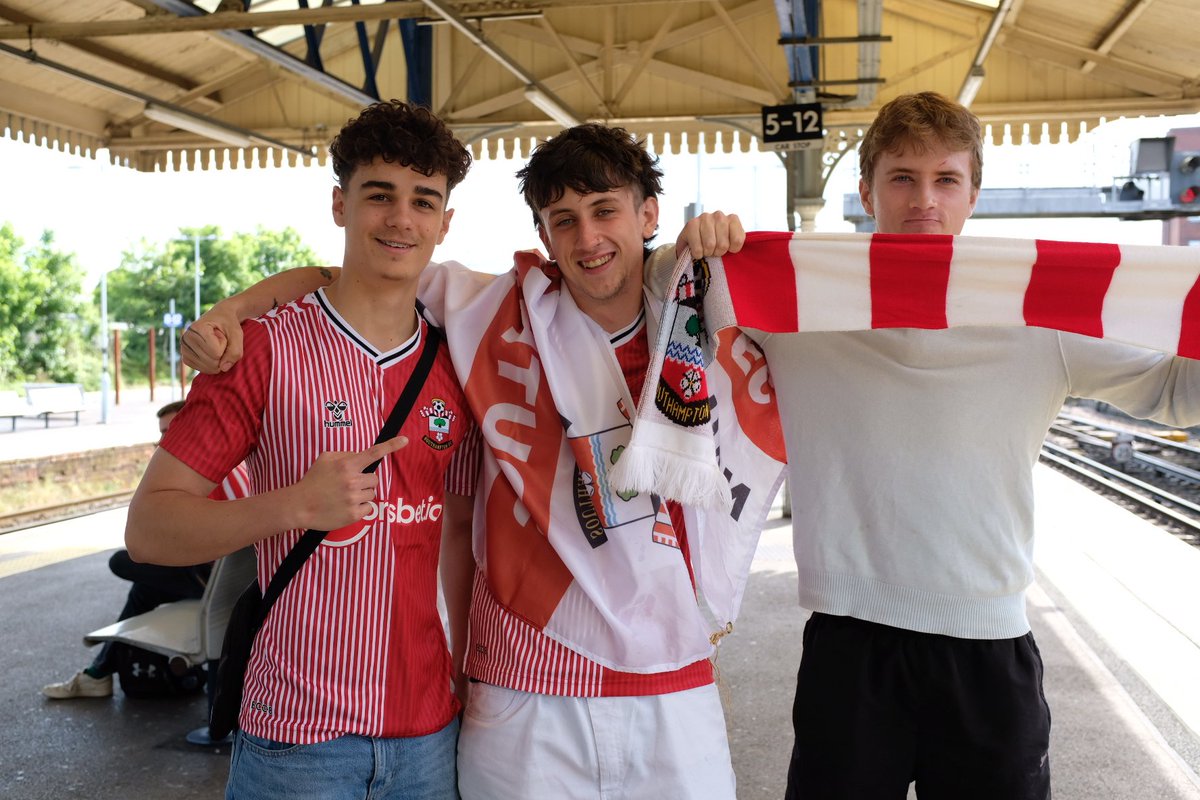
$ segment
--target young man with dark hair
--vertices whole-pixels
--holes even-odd
[[[448,602],[459,595],[452,580],[471,559],[469,529],[441,526],[456,504],[469,508],[478,455],[478,439],[445,347],[441,349],[397,438],[371,445],[412,375],[431,329],[416,307],[417,280],[450,226],[449,194],[469,169],[470,155],[440,120],[425,109],[394,101],[372,105],[345,125],[330,145],[337,180],[332,199],[333,220],[346,231],[342,279],[243,325],[245,359],[238,370],[196,380],[189,401],[162,442],[131,504],[126,539],[134,558],[162,563],[194,563],[255,544],[261,588],[307,528],[330,531],[285,589],[253,643],[227,791],[229,797],[335,796],[456,799],[455,753],[460,705],[452,691],[453,669],[436,603],[439,550],[446,570]],[[205,499],[217,479],[246,458],[255,496],[218,504]],[[377,472],[363,475],[364,466],[381,459]],[[463,609],[450,605],[451,619],[463,620]]]
[[[800,606],[815,611],[805,627],[794,709],[795,742],[787,798],[902,800],[914,780],[919,797],[1010,800],[1050,798],[1049,712],[1042,689],[1043,665],[1026,616],[1025,590],[1033,578],[1033,471],[1046,431],[1068,395],[1102,399],[1134,415],[1184,427],[1200,421],[1200,364],[1154,351],[1043,327],[964,327],[947,330],[902,329],[800,334],[757,334],[770,365],[786,435]],[[860,146],[860,199],[881,233],[957,236],[975,207],[983,171],[980,123],[966,108],[933,93],[900,96],[882,107]]]
[[[602,532],[585,538],[578,519],[551,512],[538,531],[521,528],[520,518],[477,503],[476,523],[485,529],[472,603],[467,672],[475,680],[460,742],[460,790],[468,798],[734,797],[734,783],[721,705],[713,677],[707,628],[698,611],[692,577],[692,538],[680,506],[643,495],[616,503]],[[558,312],[578,314],[581,329],[563,347],[578,375],[593,376],[587,390],[604,410],[590,420],[584,401],[565,390],[554,392],[554,406],[538,414],[569,419],[564,442],[585,442],[608,461],[625,440],[605,430],[625,431],[620,406],[631,409],[639,399],[649,359],[648,331],[657,325],[659,305],[643,287],[643,269],[657,225],[661,172],[642,144],[621,129],[591,124],[568,129],[538,146],[517,177],[551,262],[539,267],[562,282],[572,302],[558,305]],[[570,565],[569,585],[557,585],[554,570],[526,577],[512,543],[544,557],[531,534],[547,537],[557,558]],[[533,450],[522,462],[503,461],[527,482],[551,482],[537,472],[538,457],[560,447],[561,429],[551,437],[536,436],[531,428],[512,437]],[[575,481],[604,492],[604,470],[576,452]],[[554,335],[534,338],[545,370],[555,379]],[[587,608],[578,614],[606,632],[593,637],[571,625],[568,604]],[[640,648],[656,653],[631,668],[616,654]],[[512,758],[506,744],[514,739],[525,744],[520,760]],[[677,637],[677,647],[656,649],[648,640]],[[658,597],[657,605],[636,597],[645,591]],[[501,358],[519,359],[515,346]],[[492,484],[493,498],[506,488]],[[555,483],[571,482],[570,472]]]
[[[670,797],[733,800],[734,783],[721,705],[713,678],[711,628],[698,608],[693,572],[696,532],[685,525],[682,509],[648,494],[619,496],[607,486],[607,469],[629,437],[629,416],[639,398],[661,302],[644,288],[643,272],[657,226],[661,173],[641,142],[622,129],[589,124],[571,128],[540,144],[518,178],[551,262],[534,253],[517,253],[514,271],[494,279],[452,268],[428,269],[422,299],[445,319],[449,346],[487,445],[474,512],[476,570],[466,670],[473,682],[460,741],[460,789],[467,800]],[[200,369],[228,368],[239,347],[221,332],[234,328],[230,318],[290,292],[278,282],[274,291],[258,289],[219,305],[196,329],[188,358]],[[715,213],[690,221],[678,241],[700,256],[739,249],[743,236],[738,218]],[[314,271],[299,271],[289,286],[325,280]]]

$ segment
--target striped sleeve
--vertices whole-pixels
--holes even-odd
[[[247,320],[242,326],[244,354],[236,369],[214,375],[197,375],[183,409],[172,421],[161,442],[161,447],[204,478],[218,484],[255,449],[259,442],[273,366],[272,345],[261,323]]]
[[[210,495],[210,499],[223,500],[232,500],[244,498],[252,494],[250,486],[248,471],[244,462],[237,465],[221,482]]]
[[[471,425],[470,430],[463,439],[448,465],[445,478],[445,488],[447,492],[463,496],[473,496],[476,490],[482,455],[482,437],[478,425]]]

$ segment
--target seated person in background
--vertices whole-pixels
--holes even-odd
[[[197,599],[202,596],[212,566],[211,562],[190,566],[165,566],[138,563],[132,560],[126,549],[119,549],[110,558],[109,567],[116,576],[132,583],[124,606],[117,619],[124,620],[147,612],[163,604],[185,599]],[[91,665],[76,673],[68,680],[43,686],[42,693],[50,699],[70,699],[84,697],[110,697],[113,692],[113,674],[117,668],[110,643],[103,644]],[[248,495],[248,478],[244,466],[238,465],[214,490],[211,496],[215,499],[234,499]],[[160,408],[157,413],[160,435],[165,433],[172,420],[184,405],[184,401],[175,401]]]

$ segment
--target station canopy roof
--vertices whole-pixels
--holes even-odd
[[[232,167],[325,159],[329,136],[376,97],[424,100],[480,155],[527,153],[532,143],[577,120],[619,124],[647,137],[658,152],[756,148],[763,106],[792,102],[798,87],[823,105],[827,149],[846,148],[882,103],[901,93],[931,90],[970,101],[995,138],[1072,139],[1104,118],[1200,112],[1200,4],[1191,0],[360,0],[0,0],[0,130],[17,139],[88,155],[104,148],[111,159],[141,170]]]

